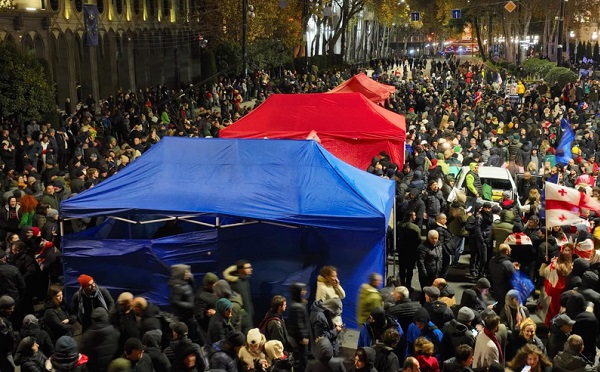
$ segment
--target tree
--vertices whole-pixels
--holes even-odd
[[[13,45],[2,43],[0,47],[0,89],[0,116],[6,119],[13,118],[20,122],[31,120],[40,120],[57,108],[54,101],[55,94],[49,78],[39,60],[33,55],[18,50]]]
[[[585,52],[585,57],[589,59],[590,58],[592,58],[593,54],[592,46],[590,42],[589,41],[586,43]]]
[[[600,57],[600,48],[598,42],[596,42],[593,49],[593,59],[594,61],[598,61]]]

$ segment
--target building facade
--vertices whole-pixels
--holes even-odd
[[[0,40],[12,44],[45,60],[56,89],[57,102],[60,106],[68,97],[72,102],[85,101],[89,94],[96,100],[114,95],[119,91],[133,91],[155,85],[180,86],[198,80],[200,76],[200,48],[199,35],[195,27],[198,23],[198,0],[14,0],[14,7],[3,8],[0,13]],[[99,41],[98,46],[86,46],[84,8],[85,4],[95,4],[98,9]]]

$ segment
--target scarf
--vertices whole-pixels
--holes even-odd
[[[79,290],[79,296],[78,317],[80,320],[84,319],[85,310],[84,307],[84,299],[89,299],[92,304],[92,310],[94,307],[93,302],[96,297],[100,303],[102,307],[108,311],[108,306],[107,308],[106,302],[101,292],[97,286],[96,291],[89,295],[82,289]]]
[[[483,329],[484,333],[489,339],[493,341],[498,350],[499,356],[499,363],[502,364],[504,363],[504,358],[502,348],[495,334],[491,331],[486,328]]]

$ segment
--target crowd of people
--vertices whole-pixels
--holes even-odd
[[[398,89],[384,104],[387,109],[406,115],[406,162],[398,165],[383,152],[374,157],[368,172],[396,181],[398,275],[381,288],[383,277],[373,272],[358,294],[357,320],[361,331],[352,369],[363,372],[498,370],[590,370],[595,363],[600,304],[599,253],[600,231],[595,211],[581,210],[582,224],[545,229],[542,198],[543,182],[556,175],[558,182],[600,199],[598,151],[599,85],[590,66],[580,80],[562,87],[556,82],[526,81],[505,71],[495,72],[482,63],[451,59],[399,58],[372,62],[375,78]],[[214,137],[273,93],[323,93],[353,75],[354,70],[320,72],[315,67],[303,73],[287,71],[275,81],[263,70],[246,77],[224,77],[214,84],[173,91],[161,87],[121,93],[98,102],[91,96],[75,105],[65,102],[60,126],[32,121],[23,126],[7,121],[0,137],[1,179],[4,207],[0,217],[3,244],[0,254],[0,370],[55,371],[189,371],[210,369],[343,371],[348,366],[340,355],[340,338],[344,331],[341,306],[346,295],[332,266],[322,268],[314,286],[295,282],[289,291],[273,298],[266,315],[255,314],[249,285],[252,269],[250,262],[240,261],[223,273],[223,279],[209,272],[198,287],[187,265],[172,266],[170,309],[167,314],[145,299],[124,291],[116,300],[88,274],[79,276],[80,289],[67,304],[62,293],[61,234],[83,230],[100,222],[95,219],[73,219],[59,229],[59,202],[93,187],[125,167],[165,136]],[[518,193],[505,193],[496,201],[478,174],[480,166],[505,167],[516,180]],[[514,278],[523,275],[535,285],[530,292],[539,302],[549,334],[541,340],[525,303],[533,298],[514,288]],[[446,278],[451,268],[458,268],[466,245],[471,252],[467,276],[475,283],[458,300]],[[567,163],[558,162],[556,153],[564,133],[560,123],[564,117],[576,134]],[[465,194],[454,190],[455,174],[466,166]],[[419,288],[413,288],[413,273],[417,272]]]

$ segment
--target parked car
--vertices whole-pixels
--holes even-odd
[[[516,185],[510,173],[507,169],[495,167],[483,166],[479,166],[479,175],[482,184],[488,184],[493,188],[491,204],[497,204],[502,201],[502,196],[504,191],[507,191],[511,192],[512,200],[518,200],[518,194]],[[460,193],[464,194],[466,191],[466,184],[465,179],[469,170],[469,166],[465,166],[460,169],[457,176],[453,192],[451,192],[448,198],[448,202],[453,202]]]

